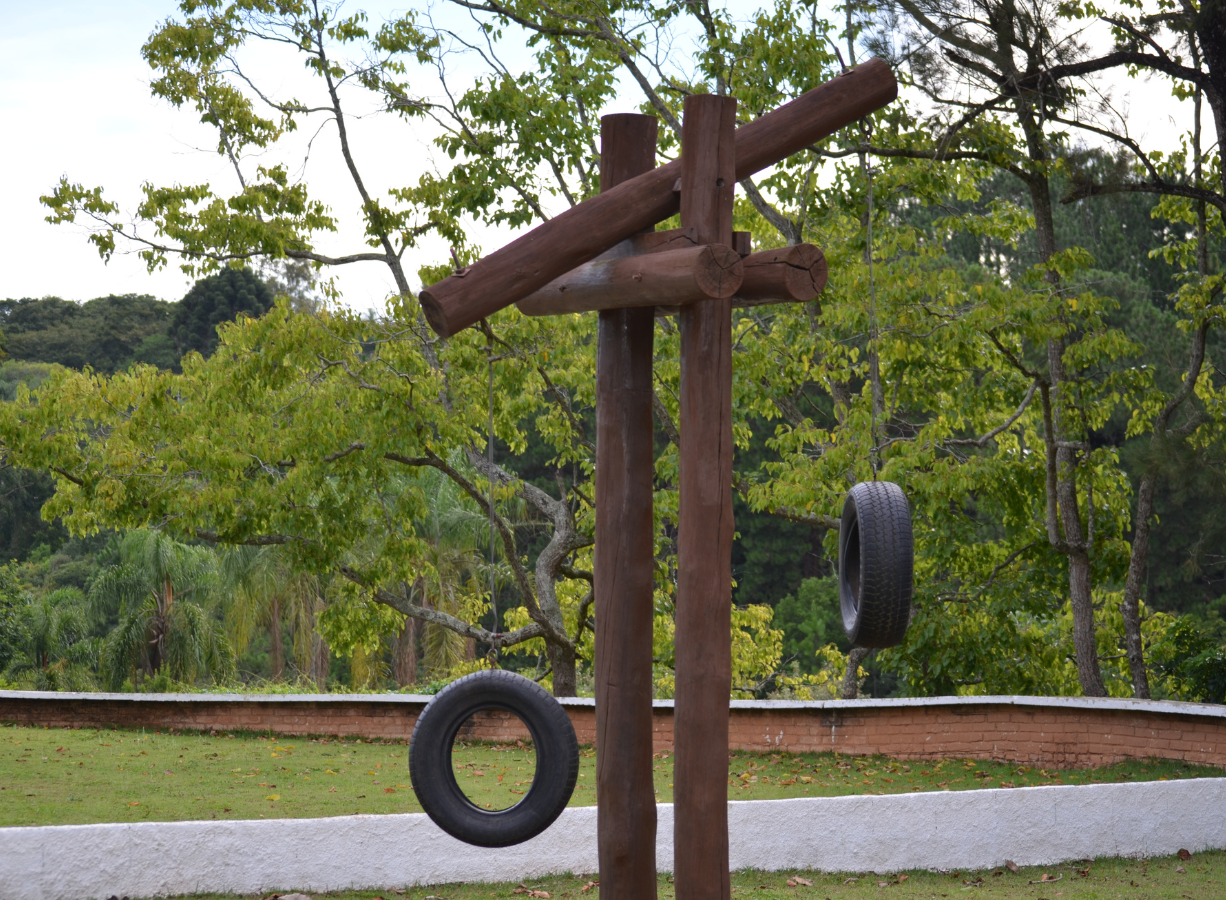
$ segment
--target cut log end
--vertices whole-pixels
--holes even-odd
[[[764,302],[807,302],[817,297],[826,285],[828,276],[827,263],[821,250],[809,243],[754,253],[744,259],[744,278],[736,300]]]
[[[742,283],[745,269],[741,256],[731,247],[717,244],[704,247],[695,265],[695,281],[709,298],[718,299],[730,297],[736,294]]]
[[[441,338],[448,338],[453,335],[454,331],[449,325],[444,307],[428,290],[423,290],[418,294],[418,299],[426,319],[432,330]]]

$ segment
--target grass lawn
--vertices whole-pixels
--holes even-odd
[[[939,873],[915,871],[887,876],[868,874],[802,872],[770,873],[747,871],[732,875],[732,896],[755,900],[826,900],[856,900],[885,897],[894,900],[931,900],[935,898],[991,897],[995,900],[1176,900],[1211,900],[1226,897],[1226,852],[1207,852],[1183,861],[1173,857],[1147,860],[1090,860],[1048,867],[1022,868],[1016,873],[1003,869]],[[565,876],[533,880],[522,884],[452,884],[406,890],[341,892],[314,895],[317,900],[483,900],[490,897],[506,898],[545,897],[555,900],[599,897],[589,876]],[[663,876],[659,884],[659,900],[670,900],[675,896],[672,883]],[[230,895],[196,895],[195,900],[237,900]]]
[[[58,729],[0,725],[0,826],[211,819],[296,818],[371,813],[420,812],[407,771],[407,742],[326,738],[296,738],[251,734],[148,733],[130,730]],[[728,798],[741,800],[1042,785],[1117,782],[1222,776],[1220,769],[1166,761],[1132,761],[1098,769],[1058,770],[967,760],[907,763],[884,757],[851,757],[832,754],[768,754],[733,752],[730,756]],[[530,746],[476,744],[456,746],[455,767],[459,782],[476,802],[496,809],[514,804],[530,785],[535,762]],[[595,804],[595,752],[584,747],[578,783],[570,805]],[[655,759],[657,797],[662,803],[672,799],[672,757],[663,753]]]

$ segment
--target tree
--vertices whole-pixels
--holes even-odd
[[[20,613],[23,623],[23,644],[3,670],[6,678],[36,690],[91,690],[95,685],[93,670],[98,652],[98,640],[90,637],[91,623],[84,595],[76,589],[66,588],[38,597],[28,597]]]
[[[523,226],[594,191],[596,115],[625,72],[666,125],[660,151],[675,153],[680,101],[694,90],[734,93],[747,120],[839,72],[831,41],[842,37],[854,57],[861,25],[851,15],[840,36],[811,4],[778,3],[742,28],[701,3],[606,8],[464,1],[478,23],[472,35],[428,26],[409,13],[374,28],[363,15],[292,2],[272,8],[247,0],[190,5],[153,35],[144,51],[158,73],[153,90],[217,128],[219,152],[232,166],[237,186],[147,187],[136,229],[125,228],[100,190],[64,182],[47,200],[53,220],[91,222],[104,257],[130,241],[153,267],[174,259],[195,274],[258,258],[332,266],[385,265],[399,290],[381,317],[366,321],[330,305],[312,316],[287,301],[262,318],[223,327],[214,357],[187,363],[182,378],[141,370],[88,384],[67,374],[0,416],[0,432],[12,458],[57,471],[58,493],[50,505],[75,527],[156,524],[187,538],[285,548],[297,569],[340,577],[323,623],[334,647],[374,648],[409,616],[495,649],[544,646],[557,694],[574,690],[574,668],[589,642],[592,324],[582,316],[533,321],[510,309],[445,342],[426,330],[401,258],[429,230],[454,244],[454,261],[418,273],[430,283],[479,253],[464,239],[467,222]],[[819,304],[748,309],[737,318],[735,436],[743,452],[737,461],[736,490],[744,505],[830,544],[842,495],[855,480],[879,476],[903,483],[914,504],[920,584],[912,635],[901,649],[879,655],[909,693],[1070,689],[1063,647],[1067,596],[1084,690],[1117,689],[1115,668],[1099,666],[1093,590],[1125,572],[1128,485],[1111,447],[1093,443],[1116,409],[1141,405],[1146,377],[1122,363],[1139,351],[1111,322],[1112,303],[1088,289],[1085,253],[1056,249],[1051,184],[1061,150],[1051,123],[1069,104],[1026,73],[1079,52],[1031,23],[1021,31],[1004,88],[981,72],[987,106],[962,109],[936,126],[904,102],[789,158],[765,178],[745,182],[736,220],[763,246],[810,239],[824,247],[833,277]],[[443,475],[494,527],[518,606],[485,627],[426,605],[413,586],[436,576],[423,534],[426,469]],[[323,116],[360,203],[369,247],[337,257],[319,253],[313,242],[334,220],[274,159],[282,134]],[[441,127],[439,169],[410,186],[381,189],[367,177],[346,110],[355,96],[413,124],[428,116]],[[657,328],[659,657],[667,667],[676,490],[677,329],[663,318]],[[315,79],[319,100],[282,99],[240,68],[247,41],[295,47]],[[1043,215],[1037,271],[1003,271],[990,260],[950,257],[945,245],[970,235],[1005,247],[1027,239]],[[998,169],[1020,178],[1036,219],[1018,202],[951,212],[950,197],[970,203]],[[452,83],[448,55],[471,48],[489,67],[466,86]],[[696,28],[698,53],[670,55],[644,35]],[[512,71],[497,60],[506,40],[532,47],[530,71]],[[995,55],[996,32],[969,37]],[[738,670],[758,673],[770,653]],[[765,627],[753,608],[744,628]],[[542,458],[525,458],[530,434]]]
[[[281,680],[286,669],[282,630],[288,615],[292,639],[292,651],[299,672],[318,680],[320,670],[326,671],[318,658],[321,652],[326,662],[328,650],[317,635],[317,619],[323,607],[320,579],[293,567],[287,553],[279,546],[241,546],[223,550],[220,566],[220,582],[228,598],[226,610],[232,647],[240,654],[245,650],[255,630],[261,626],[267,628],[270,637],[271,677],[274,681]]]
[[[1050,132],[1053,123],[1077,125],[1078,91],[1065,80],[1120,63],[1091,59],[1074,32],[1061,28],[1055,6],[988,3],[985,7],[942,0],[898,0],[895,8],[908,17],[918,32],[905,50],[916,84],[949,114],[935,158],[954,156],[981,159],[1014,173],[1028,188],[1044,283],[1049,302],[1047,335],[1031,334],[1045,345],[1045,358],[1026,362],[1024,345],[1000,349],[1036,381],[1044,405],[1048,544],[1067,558],[1079,678],[1085,694],[1105,694],[1095,636],[1093,586],[1095,566],[1102,567],[1103,547],[1096,548],[1094,482],[1114,455],[1091,448],[1090,433],[1101,425],[1102,398],[1137,397],[1144,385],[1119,376],[1102,379],[1093,391],[1095,369],[1134,350],[1128,338],[1101,322],[1102,305],[1083,292],[1076,300],[1069,296],[1070,278],[1079,267],[1077,251],[1058,247],[1054,225],[1051,177],[1058,163],[1058,147]],[[966,84],[968,100],[949,90],[955,84]],[[1138,622],[1129,623],[1131,644],[1139,640]],[[1002,129],[1001,111],[1007,111],[1009,126]],[[975,149],[966,149],[969,135],[974,134]]]
[[[21,613],[22,608],[28,601],[27,592],[23,589],[11,563],[0,567],[0,671],[5,671],[13,659],[27,648],[29,640]]]
[[[74,368],[88,366],[107,375],[125,368],[135,358],[156,364],[166,361],[152,352],[167,331],[173,305],[146,295],[126,294],[98,298],[79,304],[53,297],[0,301],[0,321],[9,339],[9,355],[15,360],[58,364]]]
[[[257,317],[264,314],[272,307],[273,293],[270,287],[248,269],[224,268],[216,274],[197,281],[176,307],[169,331],[179,355],[194,351],[208,357],[214,352],[217,342],[217,327],[242,315]]]
[[[163,673],[180,682],[192,682],[203,675],[222,681],[233,672],[233,650],[205,605],[215,581],[216,560],[209,549],[177,543],[161,530],[137,529],[125,535],[119,547],[120,562],[102,572],[91,588],[89,600],[95,610],[118,607],[119,625],[105,638],[100,651],[101,675],[113,689],[130,677],[134,683],[141,676],[150,677]]]
[[[1111,25],[1116,47],[1086,69],[1118,65],[1163,74],[1172,80],[1172,94],[1181,99],[1193,98],[1193,130],[1181,151],[1167,155],[1145,153],[1120,122],[1106,128],[1087,123],[1077,123],[1111,140],[1133,156],[1132,170],[1104,179],[1084,170],[1077,173],[1067,200],[1124,193],[1152,194],[1163,197],[1156,210],[1169,220],[1193,228],[1193,235],[1172,237],[1166,249],[1167,262],[1177,260],[1186,273],[1177,304],[1191,337],[1182,384],[1172,391],[1154,391],[1134,432],[1150,434],[1149,462],[1139,479],[1133,549],[1121,606],[1127,630],[1127,650],[1136,696],[1148,698],[1150,689],[1140,625],[1140,601],[1147,569],[1156,493],[1162,468],[1157,461],[1181,450],[1183,444],[1203,429],[1207,410],[1220,405],[1206,368],[1207,338],[1211,327],[1222,322],[1223,279],[1218,259],[1211,268],[1210,236],[1221,246],[1226,205],[1226,175],[1221,162],[1221,146],[1226,137],[1226,54],[1222,50],[1226,31],[1226,8],[1217,2],[1196,9],[1190,5],[1138,14],[1131,6],[1111,15],[1091,4],[1074,4],[1068,9],[1075,18],[1094,16]],[[1207,160],[1202,137],[1202,101],[1208,100],[1217,136],[1214,153]],[[1181,49],[1191,57],[1185,63]]]
[[[798,661],[801,672],[812,673],[821,669],[817,651],[829,644],[834,644],[843,653],[851,650],[842,627],[842,622],[836,577],[805,579],[795,594],[786,596],[778,602],[772,624],[783,630],[785,635],[783,649],[784,656]]]

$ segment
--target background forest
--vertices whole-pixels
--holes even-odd
[[[77,303],[51,297],[0,301],[0,450],[0,679],[47,689],[223,687],[430,690],[481,665],[518,668],[563,695],[586,691],[591,672],[594,317],[527,318],[511,308],[444,342],[426,328],[414,291],[481,255],[471,236],[534,224],[596,191],[600,113],[634,104],[661,119],[661,160],[676,154],[681,100],[690,92],[733,93],[745,122],[874,54],[889,60],[903,85],[899,102],[740,186],[736,224],[761,248],[810,240],[826,251],[831,283],[818,302],[739,310],[735,328],[734,694],[761,697],[903,696],[960,693],[1102,694],[1226,702],[1226,391],[1222,261],[1226,191],[1219,150],[1226,128],[1226,10],[902,0],[832,8],[781,0],[740,24],[709,4],[449,2],[472,13],[466,29],[442,27],[423,11],[378,24],[325,3],[184,3],[181,16],[158,25],[143,49],[155,94],[214,127],[233,184],[149,186],[130,212],[66,177],[44,199],[50,220],[84,226],[100,254],[138,252],[152,268],[174,263],[199,279],[177,303],[127,294]],[[875,471],[906,489],[916,525],[916,607],[906,643],[872,655],[849,647],[841,631],[831,554],[843,492]],[[671,696],[678,349],[674,320],[658,317],[656,337],[657,695]],[[339,257],[317,249],[337,220],[276,157],[288,134],[308,124],[341,148],[367,244]],[[370,183],[344,123],[353,108],[435,134],[436,168],[410,185]],[[1174,153],[1141,145],[1112,97],[1134,77],[1164,78],[1195,124]],[[252,46],[295,56],[319,90],[312,102],[275,95],[242,69]],[[347,310],[336,273],[352,265],[385,266],[400,290],[377,315]],[[453,259],[426,261],[416,250],[427,235],[446,239]],[[500,53],[514,42],[529,48],[525,67],[504,65]]]

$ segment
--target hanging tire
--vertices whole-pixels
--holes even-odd
[[[521,843],[541,833],[555,821],[568,803],[576,782],[579,763],[578,741],[568,715],[555,698],[531,680],[506,670],[483,670],[464,677],[445,687],[428,703],[419,716],[410,741],[409,758],[411,784],[425,812],[441,829],[463,842],[484,847],[503,847]],[[490,709],[504,710],[520,717],[530,732],[536,750],[536,771],[531,787],[521,801],[505,810],[491,811],[477,806],[461,790],[452,767],[452,747],[459,729],[474,713]]]
[[[913,583],[913,539],[909,506],[906,496],[896,484],[885,482],[861,482],[853,487],[845,499],[839,534],[839,594],[844,627],[851,644],[867,648],[884,648],[901,644],[909,624]]]

